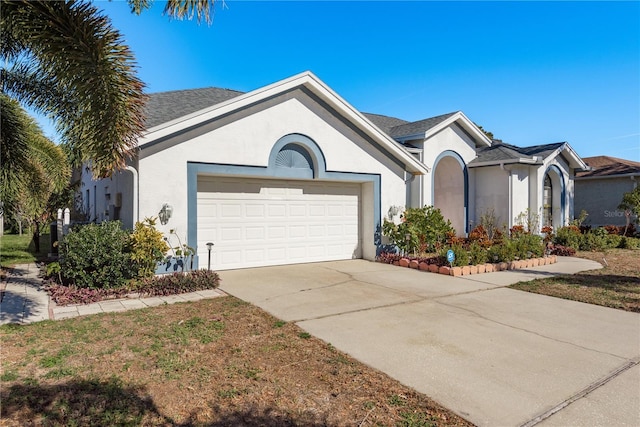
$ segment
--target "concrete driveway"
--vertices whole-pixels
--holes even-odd
[[[600,267],[595,262],[563,257],[559,263],[526,271],[502,272],[456,278],[360,260],[259,268],[221,272],[223,291],[263,308],[280,319],[294,322],[310,333],[375,368],[429,396],[477,425],[485,426],[579,425],[640,426],[640,314],[632,313],[507,289],[504,285],[560,272],[573,272]]]

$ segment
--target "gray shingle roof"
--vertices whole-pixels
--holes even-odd
[[[410,122],[398,118],[376,114],[368,113],[363,113],[367,118],[385,133],[389,134],[391,129],[398,126],[405,124]]]
[[[470,162],[470,166],[476,164],[490,162],[496,162],[521,159],[525,158],[533,160],[534,156],[546,158],[566,143],[563,142],[525,147],[518,147],[510,144],[502,143],[496,143],[495,140],[493,145],[489,147],[485,147],[477,150],[477,158]]]
[[[146,109],[147,117],[144,126],[148,129],[161,124],[195,112],[233,98],[243,94],[242,92],[226,89],[216,88],[207,88],[162,92],[149,94],[149,98],[147,102]]]
[[[245,92],[219,88],[211,87],[206,88],[170,91],[149,94],[149,99],[146,106],[146,116],[145,127],[148,129],[195,112],[236,97],[241,95]],[[393,138],[420,133],[424,133],[456,113],[450,113],[414,122],[410,122],[394,117],[370,113],[362,113],[367,118],[384,132]]]
[[[445,114],[413,122],[405,122],[405,123],[394,127],[389,130],[389,135],[394,138],[399,138],[406,136],[426,133],[430,129],[444,121],[458,112],[453,112],[451,113]]]

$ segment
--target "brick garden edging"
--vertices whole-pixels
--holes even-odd
[[[526,269],[539,266],[553,264],[557,262],[557,255],[551,255],[546,257],[536,258],[498,263],[490,263],[460,267],[439,266],[436,264],[428,264],[425,262],[420,262],[407,258],[402,258],[398,261],[393,262],[393,265],[421,270],[441,274],[455,276],[460,276],[478,274],[507,270]]]

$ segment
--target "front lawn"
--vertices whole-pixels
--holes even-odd
[[[472,425],[435,402],[313,337],[293,324],[280,321],[258,308],[230,296],[118,313],[109,313],[59,321],[46,321],[23,326],[7,325],[0,327],[3,356],[0,393],[2,425],[177,425],[344,426],[399,426]]]
[[[577,252],[576,256],[596,261],[604,265],[604,268],[571,275],[566,275],[513,284],[510,288],[600,305],[635,312],[640,312],[640,250],[618,249],[610,249],[605,252],[593,252],[583,251]]]
[[[20,264],[30,263],[39,260],[45,259],[50,249],[50,237],[47,233],[40,236],[40,251],[36,253],[31,232],[22,235],[12,234],[5,234],[0,237],[0,264],[2,268],[8,268]]]

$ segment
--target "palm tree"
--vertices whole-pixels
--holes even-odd
[[[53,1],[0,0],[0,57],[8,67],[0,69],[0,90],[51,118],[73,154],[74,163],[91,160],[94,176],[105,177],[124,167],[137,147],[137,140],[143,130],[145,97],[143,83],[136,77],[134,57],[117,30],[112,27],[109,19],[88,1],[76,0]],[[210,23],[214,0],[168,0],[164,12],[174,18],[193,18]],[[132,10],[138,14],[150,7],[152,0],[127,0]]]
[[[211,18],[216,0],[167,0],[163,13],[173,18],[182,19],[186,18],[191,19],[196,16],[198,22],[205,20],[209,25],[211,22]],[[154,0],[127,0],[133,12],[139,15],[142,11],[149,8]]]
[[[135,149],[138,137],[143,132],[145,96],[143,92],[144,84],[136,77],[134,58],[118,31],[112,28],[109,19],[88,2],[64,1],[49,1],[35,2],[23,0],[16,1],[2,0],[0,10],[0,53],[6,65],[1,71],[1,91],[52,118],[63,140],[68,143],[80,161],[91,160],[94,175],[104,177],[123,167]]]
[[[45,137],[36,123],[19,105],[15,100],[10,99],[7,95],[0,93],[0,106],[2,113],[0,117],[0,145],[2,149],[3,161],[0,166],[0,194],[5,212],[14,218],[18,218],[21,230],[23,221],[33,226],[33,235],[36,251],[39,252],[39,239],[42,225],[46,224],[52,213],[53,207],[50,202],[67,188],[71,172],[67,157],[62,148]]]

